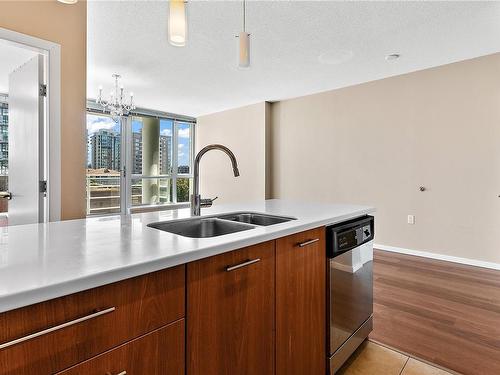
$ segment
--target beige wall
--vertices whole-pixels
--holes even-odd
[[[238,182],[232,178],[228,163],[222,155],[208,155],[202,167],[202,191],[207,196],[221,195],[221,201],[237,201],[267,197],[373,205],[377,207],[376,242],[380,244],[488,262],[500,263],[500,127],[500,53],[471,60],[337,90],[269,104],[259,104],[199,118],[197,141],[199,146],[213,142],[227,144],[237,155],[241,163],[242,178]],[[415,214],[415,225],[407,225],[407,217]],[[427,190],[420,193],[419,186],[425,186]]]
[[[238,162],[240,173],[240,177],[234,179],[230,162],[228,158],[224,153],[217,151],[211,151],[204,156],[200,165],[200,188],[202,196],[207,198],[220,197],[214,204],[258,200],[264,199],[266,191],[266,124],[265,117],[267,103],[260,103],[244,107],[197,118],[196,137],[196,150],[198,151],[207,144],[220,143],[230,148],[234,153]]]
[[[367,204],[377,206],[376,243],[485,261],[500,263],[500,72],[500,53],[489,56],[342,89],[275,103],[272,107],[273,180],[272,181],[273,197]],[[416,225],[407,224],[407,214],[416,215]],[[425,186],[428,191],[420,192],[418,186]]]
[[[85,160],[86,150],[85,127],[86,84],[86,1],[81,0],[75,5],[66,5],[53,1],[0,1],[0,27],[8,29],[61,44],[61,162],[61,216],[64,219],[85,217]]]

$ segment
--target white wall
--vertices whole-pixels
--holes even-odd
[[[230,148],[236,156],[240,172],[240,177],[234,178],[229,158],[223,153],[219,151],[211,151],[204,155],[200,165],[200,188],[202,196],[207,198],[220,197],[214,204],[258,200],[264,199],[266,190],[265,182],[266,164],[266,123],[265,118],[266,102],[245,107],[204,116],[197,118],[196,137],[196,150],[198,151],[207,144],[220,143]]]

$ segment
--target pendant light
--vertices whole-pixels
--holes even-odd
[[[181,47],[185,46],[186,42],[187,31],[186,8],[186,2],[183,0],[170,0],[169,3],[168,31],[168,38],[170,43],[174,46]]]
[[[243,31],[238,34],[239,42],[239,68],[248,68],[250,65],[250,34],[246,30],[246,0],[243,0]]]

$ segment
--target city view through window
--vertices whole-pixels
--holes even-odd
[[[88,154],[87,159],[87,215],[121,213],[124,204],[131,207],[154,205],[164,205],[188,202],[192,184],[191,166],[192,158],[192,124],[165,119],[145,117],[129,117],[117,123],[110,116],[87,113]],[[128,166],[123,173],[124,165]]]
[[[0,97],[0,191],[8,191],[8,146],[9,148],[8,139],[8,105],[6,101],[3,97]],[[5,220],[3,214],[7,213],[8,209],[8,200],[4,199],[0,199],[0,226]]]

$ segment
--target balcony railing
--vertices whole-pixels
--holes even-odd
[[[120,213],[120,203],[121,199],[120,190],[120,174],[87,174],[86,179],[86,199],[87,215],[98,214]]]
[[[121,198],[120,173],[105,173],[103,174],[86,174],[86,206],[87,215],[95,215],[121,213]],[[131,203],[132,207],[153,205],[155,206],[172,204],[173,200],[172,181],[172,177],[141,177],[131,179]],[[191,178],[188,177],[184,178],[177,178],[177,203],[188,202],[191,183]],[[147,187],[151,187],[151,182],[155,183],[157,195],[150,198],[154,201],[144,201],[143,188],[143,184],[148,181]]]

